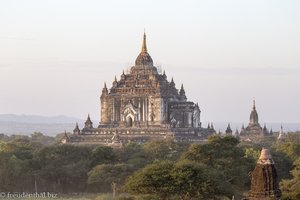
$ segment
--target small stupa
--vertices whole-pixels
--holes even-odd
[[[255,168],[251,175],[251,189],[249,193],[248,199],[251,200],[279,200],[281,196],[281,191],[280,191],[278,182],[277,178],[277,174],[274,161],[273,160],[269,150],[264,148],[261,150],[261,154],[258,160]]]

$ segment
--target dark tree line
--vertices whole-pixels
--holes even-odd
[[[20,137],[6,138],[0,141],[0,191],[7,192],[35,192],[35,181],[39,192],[75,193],[92,192],[111,192],[111,184],[116,183],[118,192],[128,193],[134,195],[147,195],[151,199],[180,199],[184,200],[197,199],[220,199],[226,197],[230,198],[233,194],[238,198],[243,196],[250,189],[250,180],[249,173],[253,170],[262,146],[269,148],[273,156],[281,182],[281,186],[285,199],[300,199],[300,166],[299,162],[300,148],[300,135],[289,134],[287,141],[283,143],[278,142],[272,138],[265,138],[254,143],[240,142],[237,138],[214,136],[209,138],[208,142],[201,144],[192,144],[176,142],[171,140],[151,141],[145,144],[130,143],[118,149],[103,146],[63,145],[55,142],[55,138],[50,138],[41,134],[34,134],[30,137]]]

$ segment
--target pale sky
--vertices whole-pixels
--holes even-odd
[[[123,69],[127,69],[132,66],[140,50],[144,28],[146,29],[148,50],[155,64],[165,70],[169,80],[173,77],[178,88],[183,82],[188,99],[199,103],[202,121],[223,122],[248,122],[253,100],[255,97],[260,122],[300,122],[300,0],[187,0],[183,1],[169,0],[118,0],[101,1],[94,0],[0,0],[0,113],[29,114],[52,116],[61,114],[85,119],[89,112],[95,124],[99,121],[100,95],[105,80],[110,87],[115,75],[119,79]]]

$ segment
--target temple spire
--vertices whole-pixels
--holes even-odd
[[[170,84],[171,87],[175,87],[175,84],[172,76]]]
[[[182,83],[181,88],[179,92],[180,98],[180,99],[184,101],[188,100],[187,99],[185,93],[185,91]]]
[[[73,134],[80,134],[80,131],[77,121],[76,124],[74,131],[73,129]]]
[[[146,34],[144,30],[143,40],[141,52],[143,53],[147,53],[147,49],[146,40]]]
[[[117,79],[115,75],[115,78],[113,82],[113,87],[117,87],[118,85]]]
[[[142,46],[141,51],[135,61],[135,65],[138,66],[147,66],[152,67],[153,65],[153,61],[147,50],[146,39],[146,35],[144,31]]]
[[[102,90],[102,95],[100,96],[108,94],[108,90],[107,87],[106,82],[104,82],[104,86]]]
[[[90,118],[90,117],[89,113],[87,119],[85,123],[85,128],[93,128],[93,124]]]
[[[279,134],[277,139],[283,141],[285,141],[286,137],[285,132],[284,134],[282,123],[279,131]]]
[[[232,135],[232,131],[233,132],[230,126],[230,123],[228,123],[228,125],[225,131],[226,135]]]
[[[254,125],[259,125],[258,120],[258,115],[256,109],[255,100],[253,100],[253,108],[250,115],[250,120],[249,125],[253,126]],[[261,130],[261,127],[260,128]]]

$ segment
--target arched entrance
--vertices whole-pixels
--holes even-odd
[[[131,116],[128,116],[126,119],[126,127],[132,127],[133,125],[133,120]]]

